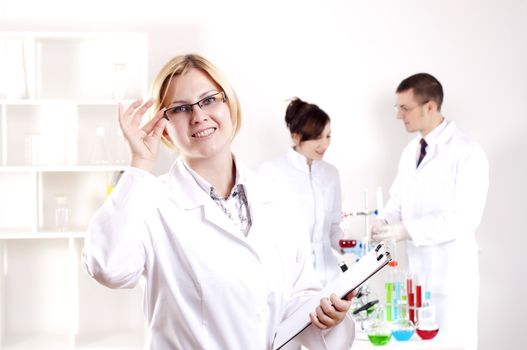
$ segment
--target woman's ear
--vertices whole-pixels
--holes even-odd
[[[295,133],[291,133],[291,136],[293,141],[295,145],[295,146],[299,146],[301,142],[301,136],[299,134]]]
[[[174,142],[170,136],[170,134],[168,133],[166,128],[163,130],[162,137],[168,145],[175,146]]]

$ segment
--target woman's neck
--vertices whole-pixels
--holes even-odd
[[[185,159],[185,161],[188,165],[191,168],[206,181],[213,186],[217,194],[224,198],[228,197],[235,183],[236,177],[236,170],[232,154],[230,151],[226,154],[218,155],[213,158],[201,159]]]

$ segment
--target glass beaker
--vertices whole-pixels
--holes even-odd
[[[392,328],[391,333],[394,338],[398,341],[407,341],[411,339],[415,331],[415,327],[413,323],[408,319],[400,318],[392,322]]]
[[[426,294],[424,306],[418,309],[418,321],[416,327],[416,332],[421,339],[426,340],[432,339],[438,334],[439,330],[439,326],[436,322],[435,307],[432,303],[430,299],[430,294],[428,291]]]
[[[367,332],[368,338],[372,344],[377,346],[382,345],[386,345],[390,340],[392,335],[391,330],[389,323],[384,320],[384,308],[378,306],[375,311],[372,323],[368,326]]]

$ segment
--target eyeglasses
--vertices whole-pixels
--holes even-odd
[[[204,98],[195,103],[181,105],[169,108],[165,110],[164,115],[165,119],[176,118],[190,115],[193,111],[193,106],[198,105],[203,112],[208,113],[212,113],[217,110],[218,107],[227,100],[225,93],[223,91],[221,92],[215,93]]]
[[[394,105],[394,108],[396,112],[399,112],[406,113],[411,111],[418,107],[419,107],[429,102],[429,100],[427,100],[413,107],[409,107],[404,105],[400,106],[398,105]]]

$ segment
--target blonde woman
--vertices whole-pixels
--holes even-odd
[[[232,88],[216,67],[199,55],[177,56],[166,64],[155,79],[153,99],[143,103],[139,99],[127,108],[119,107],[119,122],[132,153],[131,164],[110,196],[92,220],[85,242],[83,257],[87,270],[97,281],[111,288],[131,288],[141,281],[144,286],[144,312],[148,325],[146,349],[172,349],[271,349],[275,332],[281,321],[321,286],[315,280],[306,237],[292,208],[272,187],[237,161],[231,151],[231,143],[240,126],[241,116],[238,99]],[[354,339],[354,325],[347,314],[350,304],[351,294],[343,300],[333,294],[321,300],[320,304],[308,317],[312,323],[298,338],[310,349],[349,349]],[[169,146],[178,150],[179,156],[167,174],[157,178],[151,173],[162,140]],[[149,108],[156,112],[151,120],[141,127],[141,121]]]

